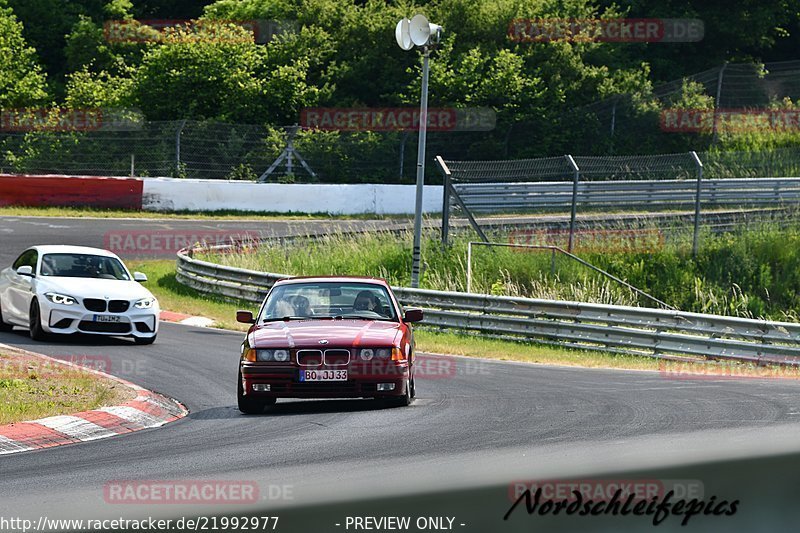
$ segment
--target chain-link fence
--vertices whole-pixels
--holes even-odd
[[[298,128],[186,120],[129,122],[126,127],[75,131],[0,131],[0,172],[156,176],[172,176],[194,178],[343,183],[347,182],[412,183],[416,177],[417,137],[416,131],[321,131]],[[449,160],[537,159],[537,166],[555,165],[551,174],[558,175],[561,158],[539,158],[556,153],[579,153],[585,156],[580,162],[586,180],[595,175],[608,175],[613,165],[624,170],[633,164],[644,173],[680,177],[684,167],[658,158],[651,160],[667,166],[657,171],[640,154],[630,159],[591,161],[590,156],[676,152],[708,150],[716,138],[708,132],[664,131],[660,110],[671,107],[684,94],[687,81],[695,82],[712,109],[760,109],[781,104],[783,98],[800,100],[800,60],[762,65],[728,64],[656,87],[650,95],[620,95],[585,106],[553,111],[539,119],[517,122],[499,112],[495,127],[489,131],[428,131],[427,153],[440,155]],[[791,175],[796,172],[798,155],[792,149],[767,153],[708,153],[703,156],[709,173],[722,176]],[[427,166],[426,181],[439,184],[441,177],[432,164]],[[534,174],[547,179],[548,172]]]
[[[640,219],[646,224],[654,222],[671,230],[690,227],[692,248],[696,253],[701,225],[721,231],[741,224],[748,214],[774,219],[794,216],[800,198],[800,158],[800,148],[771,152],[750,152],[719,154],[714,152],[692,152],[654,156],[570,156],[517,160],[479,161],[455,161],[437,157],[437,164],[444,177],[444,197],[442,213],[442,242],[447,244],[452,216],[465,216],[483,241],[488,241],[485,221],[478,223],[477,215],[515,214],[515,224],[525,223],[518,215],[569,214],[561,219],[564,231],[546,235],[571,252],[579,225],[578,214],[593,215],[590,231],[615,217],[602,215],[611,212],[637,212],[646,215]],[[629,221],[624,224],[630,230]]]
[[[289,182],[371,183],[411,183],[416,177],[417,133],[409,131],[371,132],[314,131],[302,128],[272,128],[256,125],[193,121],[143,121],[130,130],[0,132],[0,172],[174,177],[220,179],[234,179]],[[455,132],[428,132],[427,147],[429,153],[448,153],[455,157],[466,157],[483,142],[482,132]],[[426,176],[432,183],[442,179],[434,168],[429,168]],[[291,158],[281,156],[286,150],[291,136],[294,149]],[[265,173],[280,158],[280,162],[269,174]],[[300,162],[305,161],[310,172]]]

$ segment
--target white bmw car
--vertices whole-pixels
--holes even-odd
[[[0,329],[9,330],[16,326],[27,327],[33,340],[44,340],[50,334],[85,333],[89,334],[132,337],[137,344],[150,344],[155,341],[158,330],[159,304],[150,291],[141,285],[148,277],[136,271],[132,275],[117,255],[105,250],[87,247],[54,245],[32,247],[23,252],[10,267],[0,271]]]

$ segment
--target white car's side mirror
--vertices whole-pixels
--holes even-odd
[[[134,281],[139,282],[146,282],[148,281],[148,277],[143,273],[139,272],[134,272],[133,275]]]
[[[32,267],[28,265],[24,265],[17,268],[16,273],[21,276],[33,277],[34,276]]]

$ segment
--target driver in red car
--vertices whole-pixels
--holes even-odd
[[[353,309],[356,311],[360,311],[364,310],[379,313],[381,312],[380,303],[375,295],[371,291],[365,290],[358,293],[354,302]]]

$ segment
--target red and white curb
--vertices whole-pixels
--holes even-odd
[[[92,369],[38,354],[29,353],[31,355],[93,373],[122,384],[136,391],[137,397],[121,405],[101,408],[69,415],[59,415],[32,421],[8,424],[0,426],[0,455],[15,453],[76,443],[90,441],[161,426],[184,417],[188,414],[188,410],[178,401],[148,390],[120,378]]]
[[[186,325],[201,327],[210,327],[214,325],[214,321],[211,319],[199,316],[195,316],[169,311],[161,311],[159,318],[163,321],[178,323]]]

